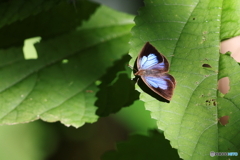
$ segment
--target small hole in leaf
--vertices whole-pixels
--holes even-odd
[[[212,99],[213,105],[216,106],[217,104],[216,99]]]
[[[207,106],[216,106],[217,104],[216,99],[209,99],[211,100],[206,100],[205,102]]]
[[[99,80],[97,80],[96,82],[95,80],[95,85],[97,85],[97,86],[101,84],[103,82]]]
[[[229,84],[230,82],[228,77],[224,77],[224,78],[219,79],[218,84],[218,88],[220,92],[224,94],[228,93],[230,88]]]
[[[68,63],[68,59],[63,59],[62,62],[64,64]]]
[[[236,37],[231,38],[227,40],[221,42],[220,47],[220,53],[224,53],[224,54],[229,51],[231,52],[231,57],[232,57],[238,62],[240,62],[239,46],[240,36],[236,36]]]
[[[34,45],[35,43],[39,43],[41,39],[41,37],[32,37],[34,38],[29,38],[24,40],[24,44],[23,49],[24,57],[26,60],[29,59],[37,59],[38,57],[37,51]]]
[[[195,20],[195,17],[192,19]]]
[[[219,120],[220,124],[225,125],[229,123],[228,120],[229,120],[229,116],[222,116],[224,117],[220,117]]]
[[[212,68],[211,65],[207,64],[203,64],[202,67],[211,68]]]
[[[210,104],[210,101],[208,100],[205,101],[207,106],[211,105]]]

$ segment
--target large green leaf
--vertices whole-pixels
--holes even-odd
[[[219,125],[219,150],[224,151],[238,151],[239,154],[240,148],[239,149],[240,143],[240,126],[240,93],[240,67],[238,63],[228,54],[224,55],[221,55],[220,58],[219,75],[219,79],[224,77],[228,77],[230,82],[229,84],[230,88],[229,92],[225,95],[219,94],[217,101],[218,109],[218,117],[220,118],[224,116],[228,116],[229,118],[229,122],[225,126]]]
[[[127,44],[130,37],[130,30],[133,25],[132,16],[114,11],[105,7],[100,7],[90,20],[74,31],[43,41],[35,46],[39,55],[37,60],[24,60],[22,52],[22,46],[5,50],[0,50],[0,73],[1,77],[0,90],[0,124],[14,124],[32,121],[40,118],[47,122],[59,121],[68,126],[73,126],[78,127],[82,125],[86,122],[94,122],[98,119],[95,113],[96,109],[94,103],[96,99],[95,95],[98,89],[95,83],[105,73],[107,68],[113,65],[114,61],[118,60],[127,52],[129,48]]]
[[[1,1],[0,4],[0,28],[3,26],[8,25],[12,23],[17,21],[22,20],[32,15],[34,15],[38,14],[43,11],[46,11],[55,6],[61,1],[59,0],[53,0],[49,1],[41,0],[33,0],[35,1],[24,0],[18,1],[20,0],[12,0],[10,1]]]
[[[237,116],[240,117],[239,110],[240,99],[232,95],[238,95],[239,91],[239,78],[235,73],[231,80],[236,87],[223,97],[218,94],[217,83],[220,78],[218,74],[222,69],[219,68],[225,64],[220,60],[219,47],[221,40],[238,35],[240,28],[239,23],[235,22],[230,23],[229,20],[239,14],[240,2],[230,1],[204,0],[180,0],[176,1],[170,0],[145,0],[145,6],[139,11],[140,15],[135,18],[136,26],[132,29],[133,36],[131,43],[131,47],[130,54],[132,58],[129,65],[133,65],[143,45],[148,41],[158,49],[158,51],[165,55],[170,63],[170,74],[174,76],[177,82],[173,97],[170,103],[164,103],[152,97],[154,93],[150,95],[143,93],[139,87],[136,88],[142,93],[140,97],[145,103],[146,109],[150,110],[153,118],[156,119],[159,129],[163,130],[166,138],[170,140],[173,147],[178,149],[180,157],[184,159],[218,159],[218,157],[210,158],[210,151],[218,152],[239,151],[240,142],[240,138],[237,134],[240,126]],[[218,118],[226,115],[230,116],[230,121],[226,128],[218,123]],[[229,74],[234,69],[237,74],[240,69],[236,66],[225,68]],[[224,108],[228,108],[225,114],[220,112]],[[235,133],[227,136],[227,128],[229,128],[228,133]],[[230,59],[228,63],[233,63]],[[229,5],[232,9],[228,9]]]
[[[65,33],[73,30],[83,22],[81,21],[88,19],[95,10],[99,5],[94,3],[90,3],[85,0],[77,0],[76,10],[73,5],[70,5],[63,1],[58,4],[59,0],[49,1],[39,0],[31,1],[27,0],[19,1],[14,0],[4,5],[0,6],[0,12],[4,12],[4,18],[0,19],[0,47],[3,48],[12,47],[13,45],[18,46],[23,44],[24,39],[33,37],[40,36],[45,39]],[[8,21],[4,20],[7,16]],[[5,24],[5,26],[1,26],[1,24]]]

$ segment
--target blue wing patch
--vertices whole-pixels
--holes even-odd
[[[140,69],[154,69],[165,70],[165,66],[164,62],[159,63],[159,60],[158,60],[156,55],[152,53],[147,56],[143,56],[140,60]]]
[[[160,88],[164,90],[166,90],[168,88],[167,81],[162,78],[158,77],[148,77],[146,76],[145,78],[148,84],[155,88]]]
[[[156,55],[152,53],[147,56],[143,56],[140,60],[140,63],[141,69],[145,69],[150,68],[150,67],[155,65],[159,63]]]
[[[162,63],[159,63],[149,68],[150,69],[155,69],[164,71],[168,69],[166,68],[164,62],[160,62]]]

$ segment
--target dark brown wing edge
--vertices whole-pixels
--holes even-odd
[[[148,56],[151,53],[155,53],[155,55],[156,55],[159,62],[159,63],[164,62],[164,63],[166,66],[163,71],[166,72],[170,71],[169,70],[169,63],[165,56],[159,52],[158,51],[155,47],[148,42],[146,42],[146,43],[142,49],[137,59],[137,68],[140,69],[140,58],[144,56]]]

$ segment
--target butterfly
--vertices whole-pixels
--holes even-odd
[[[144,83],[153,91],[162,97],[169,101],[171,100],[176,83],[176,82],[173,76],[167,73],[169,70],[169,64],[167,60],[162,54],[157,51],[157,49],[148,42],[147,42],[142,49],[137,59],[137,72],[133,75],[138,76],[140,76]]]

